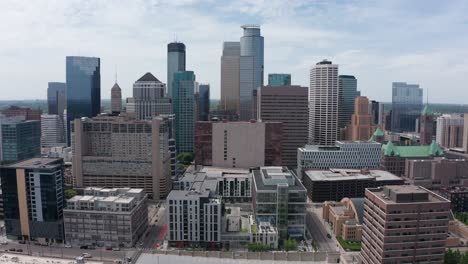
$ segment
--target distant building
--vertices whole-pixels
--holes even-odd
[[[429,145],[434,139],[435,124],[434,123],[434,116],[431,108],[426,103],[426,105],[423,110],[420,117],[420,144],[423,145]]]
[[[173,96],[173,87],[174,73],[186,70],[186,48],[184,43],[178,42],[172,42],[167,45],[167,83],[168,81],[167,90],[167,96],[171,99]]]
[[[303,182],[308,195],[312,202],[339,201],[344,198],[353,198],[364,197],[365,188],[377,187],[387,185],[399,185],[404,184],[404,180],[388,172],[379,170],[362,170],[340,169],[332,169],[328,170],[310,170],[305,172],[303,178]]]
[[[383,125],[384,111],[384,104],[374,100],[371,100],[369,105],[370,111],[369,111],[372,117],[372,121],[373,125],[378,125],[382,126]]]
[[[34,109],[21,107],[15,106],[9,106],[11,107],[2,110],[1,113],[6,117],[24,117],[25,120],[35,120],[40,121],[41,119],[41,115],[42,111],[39,109]]]
[[[356,98],[362,94],[357,89],[357,79],[352,75],[338,75],[339,84],[339,88],[338,86],[339,91],[338,116],[338,128],[343,129],[350,124],[352,120],[351,120],[353,113],[356,113],[355,102]],[[368,115],[368,105],[366,105],[366,110],[360,110]],[[360,114],[364,114],[364,113],[360,113]],[[363,108],[363,106],[360,107]]]
[[[282,122],[282,166],[297,167],[297,149],[307,144],[308,132],[308,102],[307,98],[308,92],[308,88],[299,86],[262,86],[258,91],[257,96],[257,120],[264,122]]]
[[[155,118],[150,121],[139,121],[121,116],[101,116],[91,119],[75,119],[72,129],[73,174],[76,179],[77,187],[95,187],[118,188],[126,187],[143,189],[154,200],[164,199],[171,189],[171,153],[169,149],[169,136],[163,127],[164,118]]]
[[[407,159],[431,159],[435,157],[443,157],[445,154],[444,150],[434,141],[429,145],[419,146],[396,146],[391,140],[388,143],[382,146],[381,164],[381,168],[394,174],[398,176],[402,176],[405,174],[406,162]]]
[[[176,148],[178,153],[192,153],[194,150],[194,138],[195,116],[194,108],[195,102],[194,96],[195,86],[195,75],[193,71],[186,71],[184,72],[178,72],[174,74],[173,85],[173,112],[175,116],[176,127],[175,131],[176,135]]]
[[[458,186],[464,186],[468,187],[468,161],[465,159],[457,159],[435,158],[433,159],[418,159],[414,160],[410,159],[406,159],[405,172],[405,177],[412,185],[421,186],[428,189],[435,190],[442,188],[448,188]]]
[[[368,113],[369,107],[369,102],[367,98],[359,96],[355,98],[354,109],[354,113],[351,117],[351,121],[348,129],[349,139],[352,140],[369,140],[376,129],[376,127],[373,123],[373,119],[372,115]]]
[[[230,112],[230,115],[237,116],[237,119],[233,120],[227,118],[227,120],[232,121],[237,121],[239,117],[240,113],[240,96],[239,92],[240,86],[240,42],[223,42],[223,49],[221,59],[221,98],[220,102],[219,111],[223,111]]]
[[[319,146],[307,145],[304,147],[298,149],[298,160],[297,169],[298,175],[303,180],[303,173],[307,170],[313,169],[314,170],[324,170],[332,168],[353,169],[375,169],[379,168],[381,156],[381,144],[373,141],[337,141],[335,146]]]
[[[60,115],[54,114],[48,114],[44,115],[41,115],[41,148],[48,148],[66,145],[63,119]]]
[[[278,230],[279,237],[280,241],[289,238],[303,239],[305,236],[305,209],[307,197],[306,196],[306,190],[300,181],[293,172],[285,167],[261,167],[256,169],[252,170],[253,180],[252,198],[255,217],[258,222],[268,222],[275,226]]]
[[[388,186],[381,188],[371,188],[366,190],[366,196],[364,208],[365,212],[364,216],[362,246],[361,252],[363,263],[443,263],[447,240],[450,212],[450,201],[421,187],[411,186]]]
[[[1,142],[0,147],[1,153],[0,160],[10,162],[25,160],[35,157],[39,157],[41,154],[40,143],[41,145],[41,126],[40,121],[34,120],[24,120],[22,116],[17,118],[4,118],[0,120],[1,131],[0,132],[0,138]]]
[[[48,112],[46,113],[53,115],[53,114],[63,116],[64,111],[66,108],[67,99],[66,94],[66,83],[58,82],[49,82],[48,85],[47,94]]]
[[[136,245],[148,228],[148,213],[147,196],[143,189],[117,188],[112,189],[94,188],[89,187],[84,190],[84,194],[75,196],[67,200],[67,207],[63,210],[64,220],[65,236],[67,243],[75,245],[89,245],[119,247],[132,247]]]
[[[42,242],[60,242],[64,240],[63,225],[63,208],[65,204],[63,176],[63,161],[60,159],[35,158],[8,165],[0,168],[2,193],[4,200],[5,227],[6,235],[11,238],[21,240],[38,240]]]
[[[291,86],[291,74],[279,73],[270,73],[272,74],[268,74],[268,86]]]
[[[436,142],[442,146],[440,147],[447,148],[463,148],[463,140],[464,120],[463,116],[458,114],[452,114],[450,115],[444,115],[437,117],[436,134]]]
[[[309,107],[309,144],[314,145],[333,145],[337,139],[339,129],[338,125],[339,113],[339,91],[338,66],[329,61],[325,60],[316,64],[310,71]]]
[[[324,221],[328,222],[335,236],[340,237],[344,240],[349,241],[361,241],[362,235],[362,224],[364,213],[364,198],[343,198],[340,202],[332,201],[326,201],[323,206],[323,211],[322,216]]]
[[[119,114],[122,110],[122,96],[121,89],[117,83],[117,81],[111,89],[111,113],[114,114]]]
[[[420,118],[421,111],[423,107],[423,91],[418,84],[408,84],[404,82],[392,82],[392,109],[391,130],[394,132],[416,132],[416,119]]]
[[[196,122],[195,150],[195,163],[200,165],[221,167],[246,168],[264,166],[274,166],[282,164],[282,124],[277,122]]]
[[[209,121],[210,107],[210,85],[208,84],[200,84],[198,87],[198,121]]]
[[[131,100],[131,108],[134,107],[134,111],[138,120],[150,120],[155,117],[162,114],[171,114],[172,110],[171,99],[166,97],[165,98],[165,93],[166,85],[157,79],[155,76],[148,72],[136,81],[133,86],[133,100]]]
[[[441,188],[438,192],[441,196],[451,201],[451,207],[452,211],[457,212],[468,212],[468,188],[464,187],[454,187],[450,188]]]
[[[66,120],[67,143],[70,147],[71,143],[70,136],[70,123],[77,118],[86,117],[91,118],[97,116],[101,111],[101,87],[100,64],[100,58],[92,57],[66,56],[66,69],[67,103]]]

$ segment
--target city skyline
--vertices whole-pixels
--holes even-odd
[[[468,5],[462,1],[439,3],[435,1],[393,1],[389,3],[370,3],[366,1],[343,3],[296,1],[289,3],[285,1],[258,2],[240,1],[226,4],[208,1],[182,1],[160,2],[140,1],[116,4],[108,4],[92,1],[84,3],[80,1],[50,3],[46,6],[7,1],[0,4],[5,9],[11,10],[0,19],[8,28],[3,29],[5,41],[0,44],[3,64],[0,85],[11,88],[3,93],[2,99],[27,99],[46,98],[47,82],[65,82],[65,56],[93,56],[102,58],[102,87],[112,87],[116,71],[123,98],[130,97],[134,80],[144,72],[150,71],[159,76],[166,76],[167,44],[175,40],[182,42],[187,46],[187,68],[194,70],[201,82],[210,83],[212,98],[220,98],[220,59],[223,41],[236,41],[242,34],[241,24],[251,23],[260,24],[265,38],[265,61],[264,78],[271,72],[291,72],[294,84],[308,86],[308,73],[312,65],[323,59],[331,60],[340,66],[340,74],[355,75],[359,82],[358,89],[369,98],[381,101],[391,101],[391,82],[398,81],[419,84],[430,91],[430,102],[463,103],[463,95],[453,99],[454,92],[463,91],[461,78],[468,69],[468,64],[462,58],[468,54],[464,47],[468,42],[467,34],[460,34],[465,28]],[[101,89],[102,98],[109,98],[109,89]],[[23,76],[28,73],[28,85],[24,85]],[[190,28],[186,25],[187,18],[191,19]],[[400,26],[402,20],[405,24],[406,32]],[[440,68],[450,69],[441,73]]]

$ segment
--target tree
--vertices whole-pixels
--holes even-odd
[[[297,241],[291,238],[290,238],[284,241],[284,248],[286,251],[295,250],[297,247]]]
[[[69,199],[77,195],[78,194],[76,190],[72,189],[68,189],[66,190],[65,191],[65,195],[66,199]]]
[[[182,164],[187,166],[191,164],[193,160],[193,154],[191,153],[179,153],[177,157],[178,162]]]

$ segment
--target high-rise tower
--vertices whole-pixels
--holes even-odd
[[[111,113],[114,114],[119,114],[122,110],[122,98],[121,89],[117,83],[117,81],[111,89]]]
[[[338,125],[341,130],[351,123],[351,117],[355,108],[354,109],[356,97],[360,96],[360,92],[357,89],[357,80],[355,76],[349,75],[339,75],[339,102],[338,106],[339,108]]]
[[[193,71],[185,71],[183,72],[178,72],[174,74],[173,87],[173,113],[175,114],[176,126],[175,130],[176,134],[176,148],[178,153],[192,153],[194,145],[194,121],[195,117],[194,112],[194,103],[195,75]]]
[[[420,121],[420,144],[423,145],[430,145],[433,140],[434,136],[435,125],[434,122],[434,116],[432,110],[428,104],[427,103],[421,114]]]
[[[167,69],[167,95],[172,98],[173,94],[173,83],[174,73],[181,71],[185,71],[186,67],[186,54],[185,47],[184,43],[177,42],[173,42],[168,44],[168,48]]]
[[[223,51],[221,59],[221,99],[220,110],[231,111],[238,115],[240,114],[239,105],[239,90],[240,58],[240,42],[223,42]]]
[[[145,74],[134,83],[133,88],[133,103],[135,112],[137,118],[141,120],[145,119],[150,120],[154,117],[163,114],[171,114],[172,112],[171,99],[166,97],[165,96],[165,89],[166,85],[159,80],[152,74],[149,71]]]
[[[316,66],[311,69],[310,74],[309,107],[309,144],[318,145],[334,145],[338,134],[338,107],[339,103],[338,74],[338,66],[329,61],[325,60],[316,64]]]
[[[66,96],[66,83],[58,82],[49,82],[48,85],[47,93],[48,109],[48,114],[57,114],[61,116],[63,116],[64,109],[66,109],[66,105],[67,101]]]
[[[392,109],[391,130],[395,132],[415,132],[416,124],[416,119],[420,117],[421,112],[423,104],[423,91],[418,84],[408,84],[404,82],[392,82]]]

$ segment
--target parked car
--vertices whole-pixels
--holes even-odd
[[[104,248],[107,250],[112,250],[112,247],[108,246]]]
[[[7,241],[3,241],[2,240],[1,245],[7,245],[9,243]]]
[[[23,250],[21,249],[16,249],[16,252],[23,252]]]
[[[9,251],[15,252],[17,250],[14,248],[10,248]]]
[[[67,248],[72,248],[72,245],[68,244],[65,244],[64,247]]]
[[[88,253],[82,253],[82,257],[85,258],[92,258],[92,255]]]
[[[120,248],[116,247],[118,248],[112,248],[113,251],[120,251]]]
[[[80,249],[88,249],[88,246],[87,245],[84,245],[80,246]]]
[[[21,240],[17,243],[22,244],[26,244],[26,241],[22,240]]]

